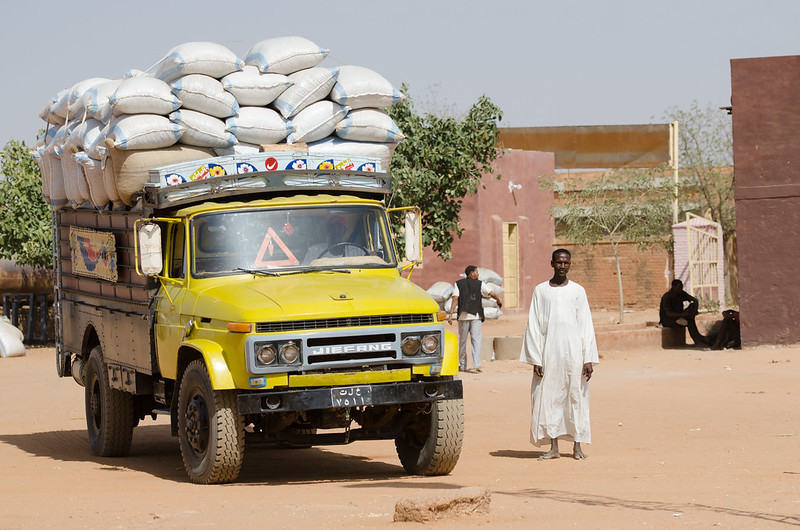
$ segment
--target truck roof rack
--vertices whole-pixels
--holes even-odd
[[[275,192],[325,191],[350,192],[385,195],[391,192],[392,182],[391,175],[382,169],[380,159],[369,157],[286,152],[264,152],[211,158],[160,167],[150,170],[148,183],[144,187],[143,204],[157,209],[182,205],[202,199],[207,200],[212,197],[225,198],[239,195]]]

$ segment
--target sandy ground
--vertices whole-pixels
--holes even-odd
[[[572,445],[561,442],[562,459],[538,461],[543,450],[528,444],[530,368],[515,361],[487,362],[483,374],[463,374],[467,430],[459,464],[448,477],[417,477],[405,475],[391,442],[357,442],[348,446],[289,450],[248,448],[239,482],[230,485],[200,486],[187,483],[176,440],[170,436],[167,419],[147,420],[135,429],[132,452],[125,458],[101,459],[90,455],[85,430],[83,391],[71,378],[57,379],[52,348],[29,349],[27,357],[0,360],[0,400],[3,412],[0,427],[0,528],[131,528],[242,527],[246,525],[275,528],[488,527],[675,528],[779,528],[800,526],[800,346],[751,348],[740,351],[656,350],[605,352],[592,380],[593,444],[583,446],[590,458],[580,462],[568,457]],[[492,497],[490,514],[427,524],[392,522],[395,503],[404,496],[429,496],[469,486],[489,488]],[[519,321],[488,323],[484,331],[500,335],[518,332]]]

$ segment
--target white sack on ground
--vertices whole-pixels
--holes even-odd
[[[279,74],[263,73],[255,66],[247,65],[242,70],[228,75],[222,78],[221,82],[225,90],[232,94],[236,99],[240,106],[264,106],[270,104],[292,84],[287,75]]]
[[[294,128],[292,133],[287,136],[287,143],[291,143],[304,142],[308,143],[323,139],[331,134],[334,130],[337,123],[343,119],[349,109],[331,101],[324,100],[314,103],[297,114],[292,122]]]
[[[320,67],[315,67],[289,75],[291,86],[273,101],[272,106],[279,111],[284,118],[290,118],[305,108],[318,101],[325,99],[329,94],[336,80],[338,73],[336,69]]]
[[[167,82],[171,82],[179,77],[191,74],[204,74],[214,78],[220,78],[231,73],[242,69],[244,62],[234,53],[223,45],[212,42],[189,42],[177,46],[170,51],[167,56],[156,65],[155,77]]]
[[[478,276],[479,280],[493,284],[499,285],[503,285],[503,280],[501,275],[494,271],[486,268],[478,267]]]
[[[235,97],[224,89],[222,83],[218,80],[202,74],[192,74],[178,78],[170,83],[173,94],[181,101],[181,110],[194,110],[218,118],[227,118],[234,115],[238,111],[239,105]]]
[[[391,85],[383,76],[368,68],[357,66],[347,65],[339,68],[339,75],[330,95],[331,100],[354,109],[370,107],[382,108],[390,106],[403,100],[405,96]]]
[[[292,122],[283,119],[275,110],[262,107],[241,107],[237,115],[230,118],[226,122],[228,129],[241,142],[256,144],[275,144],[284,140],[292,131]]]
[[[290,74],[298,71],[316,66],[328,55],[328,50],[321,48],[308,39],[296,36],[287,36],[262,40],[254,45],[246,56],[245,63],[258,67],[261,72],[267,73]]]
[[[229,147],[237,143],[237,138],[228,130],[224,121],[200,112],[189,110],[182,110],[171,113],[169,117],[172,122],[180,126],[183,132],[178,142],[182,144],[200,147]]]
[[[347,140],[370,142],[379,142],[398,143],[405,138],[391,117],[380,109],[365,108],[350,111],[345,118],[336,125],[335,132],[338,137]]]
[[[426,292],[436,301],[442,303],[451,298],[453,293],[454,289],[453,285],[447,282],[439,281],[441,282],[435,282]]]
[[[3,316],[0,319],[0,357],[5,358],[24,356],[26,352],[25,347],[23,343],[24,339],[24,335],[21,330],[12,325],[7,317]]]

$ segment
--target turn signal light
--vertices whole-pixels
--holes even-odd
[[[233,322],[229,322],[227,325],[227,330],[232,332],[241,333],[250,333],[252,329],[251,323]]]

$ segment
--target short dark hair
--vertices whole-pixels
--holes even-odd
[[[563,248],[559,248],[559,249],[554,250],[552,254],[551,261],[555,261],[556,259],[557,254],[564,253],[568,255],[571,259],[571,254],[569,250]]]
[[[680,286],[681,288],[683,287],[683,283],[682,280],[678,279],[674,279],[671,284],[673,288],[676,287]]]
[[[477,267],[473,265],[470,265],[465,268],[465,274],[468,278],[472,271],[477,269]]]

